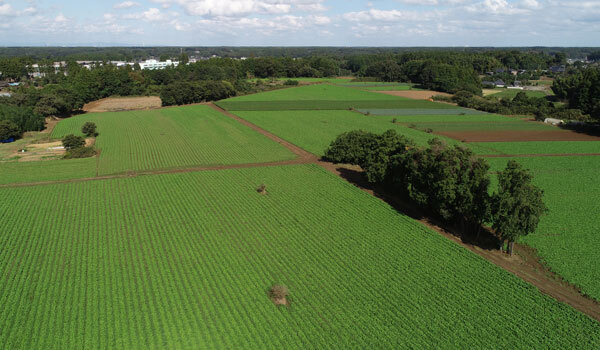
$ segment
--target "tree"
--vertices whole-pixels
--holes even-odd
[[[95,123],[91,122],[86,122],[82,127],[82,133],[86,135],[88,137],[97,136],[96,128],[97,130],[97,128]]]
[[[4,141],[7,140],[20,138],[21,134],[21,133],[17,124],[11,121],[7,120],[0,120],[0,141]]]
[[[514,243],[519,237],[527,235],[535,231],[539,223],[540,217],[549,210],[543,202],[543,191],[531,183],[532,175],[517,162],[511,160],[503,171],[498,174],[499,186],[498,192],[493,195],[492,204],[492,210],[493,228],[499,234],[501,239],[509,242],[509,247],[508,252],[512,255]]]
[[[72,134],[66,136],[62,139],[62,143],[64,147],[67,151],[75,149],[82,147],[84,147],[86,143],[84,138],[79,136],[76,136]]]

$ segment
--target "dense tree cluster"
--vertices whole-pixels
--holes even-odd
[[[597,121],[600,121],[600,69],[596,68],[581,70],[574,74],[566,77],[560,77],[555,80],[553,84],[552,89],[558,98],[567,101],[570,109],[580,109],[583,113],[588,114]]]
[[[413,141],[397,134],[393,129],[381,134],[376,134],[359,130],[341,134],[325,152],[325,159],[338,163],[348,163],[361,166],[369,183],[379,183],[396,195],[408,200],[446,222],[459,227],[468,232],[478,232],[483,225],[491,222],[502,240],[513,242],[520,236],[529,234],[535,230],[540,216],[547,210],[542,201],[543,192],[531,183],[532,176],[515,162],[510,162],[505,170],[499,174],[500,185],[498,192],[490,195],[489,167],[485,160],[475,156],[471,150],[458,146],[448,147],[437,139],[433,139],[427,148],[418,147]]]
[[[18,128],[19,135],[16,138],[20,137],[23,132],[30,131],[38,131],[43,130],[45,125],[44,118],[38,114],[34,113],[33,108],[29,107],[21,107],[13,105],[4,104],[3,100],[9,100],[5,98],[0,100],[0,121],[9,121]]]

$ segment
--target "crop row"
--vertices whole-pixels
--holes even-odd
[[[592,348],[600,346],[600,325],[569,307],[540,294],[535,288],[400,214],[382,202],[314,166],[293,166],[153,176],[16,189],[2,189],[0,236],[0,347],[13,349],[60,348],[326,348],[330,347],[375,348],[516,348]],[[290,288],[290,308],[275,308],[265,293],[273,283],[284,283]],[[255,188],[260,182],[267,185],[268,195],[257,194]]]
[[[210,165],[253,163],[291,159],[295,156],[283,147],[250,129],[205,106],[191,106],[149,111],[106,113],[80,116],[61,121],[51,135],[57,139],[69,133],[79,134],[81,126],[87,121],[94,121],[98,126],[99,135],[96,145],[101,151],[99,166],[99,174],[110,174],[123,172]]]

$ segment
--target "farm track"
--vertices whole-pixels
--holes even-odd
[[[421,216],[408,204],[398,199],[385,195],[356,176],[348,176],[348,173],[359,174],[358,169],[345,167],[322,161],[316,156],[293,144],[211,103],[204,104],[248,127],[289,149],[298,157],[292,160],[263,163],[252,163],[232,165],[222,165],[135,172],[113,175],[57,181],[0,185],[0,188],[10,188],[83,182],[153,175],[250,168],[292,165],[299,164],[317,164],[337,176],[351,183],[360,189],[394,206],[399,210],[451,240],[536,287],[541,292],[559,301],[567,304],[594,319],[600,322],[600,303],[583,295],[577,288],[564,281],[561,277],[550,271],[542,264],[534,250],[526,246],[516,245],[516,255],[510,257],[496,249],[488,249],[464,241],[455,235],[439,226],[434,222]],[[600,154],[538,154],[534,155],[487,155],[483,157],[569,156],[600,156]]]

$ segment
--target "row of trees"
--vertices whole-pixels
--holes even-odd
[[[516,162],[510,161],[505,169],[498,174],[499,183],[498,190],[490,196],[490,188],[489,166],[484,159],[478,158],[468,149],[457,146],[448,147],[437,139],[433,139],[427,148],[418,147],[413,141],[397,134],[393,129],[381,134],[376,134],[360,130],[344,133],[338,137],[325,152],[325,158],[332,162],[353,164],[361,166],[369,182],[380,184],[399,197],[405,198],[449,224],[459,226],[464,232],[478,233],[484,224],[491,223],[502,241],[509,241],[509,252],[512,253],[512,245],[518,237],[535,231],[540,218],[547,210],[542,200],[543,191],[532,184],[532,176]]]

